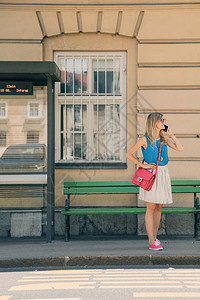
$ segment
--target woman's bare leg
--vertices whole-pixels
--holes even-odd
[[[154,215],[154,241],[157,236],[157,234],[159,227],[161,218],[162,206],[164,205],[160,204],[156,204],[156,207]]]
[[[154,216],[156,208],[156,204],[148,202],[146,203],[147,207],[145,217],[145,219],[146,229],[149,241],[149,244],[153,244],[155,238],[154,233],[155,235],[155,231]]]

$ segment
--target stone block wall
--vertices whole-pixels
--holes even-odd
[[[193,236],[194,234],[194,215],[192,214],[163,214],[161,218],[160,226],[159,228],[158,235],[168,235],[172,236],[183,235],[189,235]],[[145,220],[145,216],[143,215],[138,215],[138,235],[146,235]]]

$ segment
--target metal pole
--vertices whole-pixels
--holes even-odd
[[[53,84],[51,76],[48,76],[47,79],[47,234],[46,238],[48,243],[50,243],[54,237],[54,211],[55,201],[54,190],[55,168],[55,149],[54,145],[55,135],[54,131],[55,129],[54,105],[54,103]]]
[[[55,90],[55,84],[52,80],[52,104],[53,102],[52,109],[52,133],[51,131],[52,139],[52,146],[53,152],[52,156],[53,172],[53,193],[52,210],[52,220],[53,224],[51,229],[52,233],[51,232],[53,241],[55,238],[55,96],[54,92]]]

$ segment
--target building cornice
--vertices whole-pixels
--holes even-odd
[[[185,9],[192,8],[200,8],[200,1],[188,1],[180,0],[182,1],[175,0],[177,1],[168,0],[170,1],[162,0],[139,0],[133,3],[133,0],[128,0],[122,1],[124,0],[107,1],[103,0],[95,1],[90,1],[76,0],[76,5],[74,1],[60,0],[34,0],[30,1],[14,0],[3,0],[0,4],[1,9],[21,9],[44,10],[86,10],[95,10],[100,10],[104,9],[119,10],[128,10],[133,9],[131,10],[152,9],[168,9],[187,8]]]

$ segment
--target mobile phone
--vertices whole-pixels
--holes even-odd
[[[163,131],[167,132],[168,128],[168,126],[166,125],[163,126],[166,128],[162,129]]]

